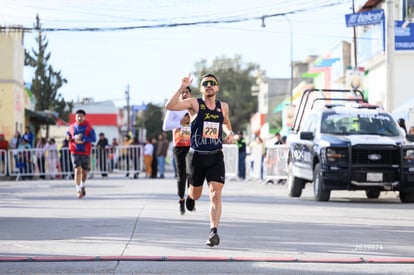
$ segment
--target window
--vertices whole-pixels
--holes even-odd
[[[414,0],[405,0],[405,19],[408,20],[413,20],[414,18]]]

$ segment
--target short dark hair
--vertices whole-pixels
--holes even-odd
[[[187,88],[190,94],[192,93],[190,86],[185,87]]]
[[[86,112],[82,109],[78,109],[75,114],[81,114],[86,115]]]
[[[207,73],[205,74],[201,77],[201,80],[207,77],[210,77],[215,79],[218,84],[219,82],[218,78],[213,74],[211,73]]]

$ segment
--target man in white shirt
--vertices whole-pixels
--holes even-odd
[[[190,147],[190,117],[187,110],[177,111],[171,111],[167,110],[163,123],[163,131],[168,131],[172,130],[173,140],[173,153],[176,167],[177,175],[177,193],[179,197],[179,210],[181,215],[185,214],[185,194],[187,178],[186,165],[186,157]],[[190,87],[185,88],[180,95],[181,100],[191,97],[191,91]]]

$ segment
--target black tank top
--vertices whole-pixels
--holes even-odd
[[[197,151],[212,151],[222,149],[222,126],[224,119],[221,107],[221,102],[216,100],[216,104],[213,110],[208,109],[204,101],[200,98],[198,98],[199,109],[198,113],[196,117],[191,123],[191,148]]]

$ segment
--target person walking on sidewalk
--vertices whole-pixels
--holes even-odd
[[[91,149],[92,143],[96,142],[96,134],[92,126],[86,119],[86,113],[83,109],[78,109],[75,114],[75,122],[70,125],[68,131],[66,132],[67,138],[69,141],[69,150],[70,150],[75,173],[74,177],[77,194],[78,198],[83,198],[86,194],[85,183],[87,178],[87,174],[90,167],[90,161]]]
[[[172,130],[173,134],[173,155],[175,162],[177,174],[177,192],[179,199],[179,210],[181,215],[185,214],[185,193],[187,182],[186,157],[190,147],[190,118],[189,114],[187,110],[183,110],[179,111],[167,111],[163,123],[163,131],[168,131]],[[190,87],[185,88],[181,93],[180,100],[182,100],[191,97],[191,91]]]
[[[182,79],[181,86],[167,102],[165,106],[167,110],[177,111],[180,110],[188,110],[191,121],[191,129],[190,148],[187,158],[187,165],[189,172],[190,184],[186,201],[186,206],[189,211],[194,210],[196,200],[200,198],[202,192],[204,180],[207,180],[209,189],[210,201],[209,217],[210,219],[210,233],[205,245],[212,246],[219,245],[220,241],[218,233],[218,228],[222,211],[222,191],[225,181],[225,169],[224,158],[222,150],[222,144],[226,143],[230,144],[234,143],[234,138],[229,117],[229,105],[216,99],[216,96],[219,91],[219,82],[216,76],[212,74],[206,74],[201,78],[200,85],[201,98],[188,98],[184,100],[180,100],[180,96],[185,89],[191,85],[192,80],[190,75]]]

